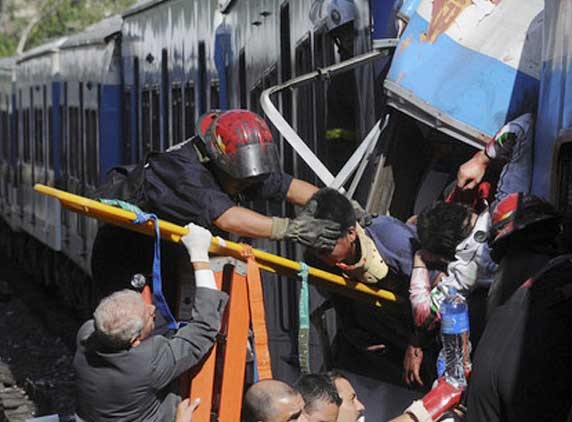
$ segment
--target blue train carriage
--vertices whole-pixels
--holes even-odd
[[[219,79],[216,73],[213,58],[214,15],[218,4],[214,1],[189,1],[150,1],[141,3],[124,13],[122,35],[122,59],[124,82],[123,96],[124,112],[123,124],[126,148],[124,152],[123,163],[134,163],[140,160],[150,151],[162,151],[195,134],[195,123],[199,116],[210,108],[224,108],[226,101],[220,102]]]
[[[123,151],[121,120],[121,86],[120,43],[121,16],[113,16],[88,28],[83,32],[69,36],[60,46],[58,79],[55,83],[60,89],[54,90],[53,107],[59,111],[54,120],[55,133],[54,140],[54,178],[48,182],[57,187],[79,195],[87,196],[105,179],[105,174],[112,166],[120,164]],[[79,309],[87,309],[92,298],[91,284],[89,280],[91,250],[98,226],[97,221],[62,209],[61,225],[54,228],[62,233],[61,252],[67,259],[55,268],[55,275],[69,293],[68,300],[71,305]],[[75,281],[67,286],[66,272]],[[57,259],[64,259],[59,254]]]
[[[15,89],[16,101],[16,108],[18,115],[18,147],[16,153],[16,175],[15,182],[17,197],[14,210],[19,219],[18,226],[27,236],[15,236],[17,256],[26,256],[29,267],[40,270],[45,244],[54,250],[61,250],[61,234],[59,230],[60,208],[58,204],[37,194],[32,188],[35,183],[54,185],[54,162],[55,152],[53,145],[57,140],[54,136],[54,117],[59,111],[53,107],[53,101],[59,89],[57,81],[59,70],[59,48],[65,40],[65,36],[28,51],[18,58]]]
[[[533,183],[532,192],[549,199],[565,216],[568,246],[572,237],[572,192],[570,188],[572,180],[572,94],[572,48],[569,42],[569,31],[572,14],[569,1],[551,0],[545,2],[543,50],[540,83],[540,90],[535,139]]]
[[[14,109],[13,107],[14,95],[15,66],[16,62],[15,58],[4,58],[0,60],[0,213],[4,221],[2,227],[10,228],[13,226],[12,219],[12,204],[15,203],[14,182],[15,173],[14,170],[15,146],[16,146],[14,134],[16,127],[14,123]],[[4,241],[8,236],[3,236]]]

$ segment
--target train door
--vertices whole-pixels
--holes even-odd
[[[18,193],[18,201],[20,205],[20,214],[23,227],[30,226],[33,218],[33,201],[31,197],[32,193],[31,187],[33,182],[32,148],[34,133],[34,126],[33,113],[34,109],[33,98],[33,87],[23,85],[19,91],[19,108],[21,111],[20,122],[19,151],[18,170],[19,168]]]

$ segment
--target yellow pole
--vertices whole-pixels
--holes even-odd
[[[155,234],[153,222],[149,221],[143,224],[134,224],[135,213],[116,207],[104,204],[100,202],[41,184],[37,184],[33,187],[37,192],[53,197],[59,200],[63,206],[75,212],[135,231],[152,236]],[[392,292],[382,289],[375,288],[360,282],[356,282],[332,273],[312,267],[310,267],[309,274],[313,279],[318,280],[320,285],[334,290],[339,293],[357,297],[380,305],[379,300],[391,302],[396,302],[400,299]],[[300,263],[283,257],[253,248],[252,252],[260,267],[265,270],[283,275],[291,275],[300,271]],[[219,237],[214,237],[208,252],[221,255],[229,255],[242,260],[241,253],[243,248],[241,244],[223,239]],[[188,229],[184,227],[162,220],[158,220],[161,238],[177,243],[181,237],[188,233]]]

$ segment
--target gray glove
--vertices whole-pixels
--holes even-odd
[[[352,199],[351,201],[356,217],[357,222],[363,227],[369,226],[372,222],[373,218],[377,217],[377,214],[371,214],[366,211],[357,201]]]
[[[314,249],[323,250],[332,250],[335,246],[337,240],[341,237],[342,233],[340,224],[330,220],[318,219],[313,216],[317,206],[317,202],[311,199],[304,207],[299,215],[294,219],[273,217],[271,239],[276,240],[292,240]]]

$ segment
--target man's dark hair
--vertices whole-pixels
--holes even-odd
[[[323,374],[305,374],[296,382],[296,387],[302,396],[305,402],[305,410],[311,413],[318,401],[325,401],[328,403],[333,403],[340,407],[342,401],[333,382],[331,381],[329,377]]]
[[[316,201],[317,206],[313,216],[320,219],[327,219],[340,224],[342,235],[351,227],[356,225],[357,220],[354,208],[349,199],[339,192],[330,188],[323,188],[316,192],[311,199]]]
[[[464,205],[456,203],[447,203],[439,201],[422,211],[417,218],[417,233],[421,248],[431,253],[445,258],[449,260],[453,260],[455,256],[455,251],[458,244],[470,234],[471,228],[470,220],[471,214],[470,208]]]
[[[349,379],[341,372],[335,369],[334,369],[325,373],[324,375],[328,377],[333,384],[337,379],[343,379],[349,382]]]

